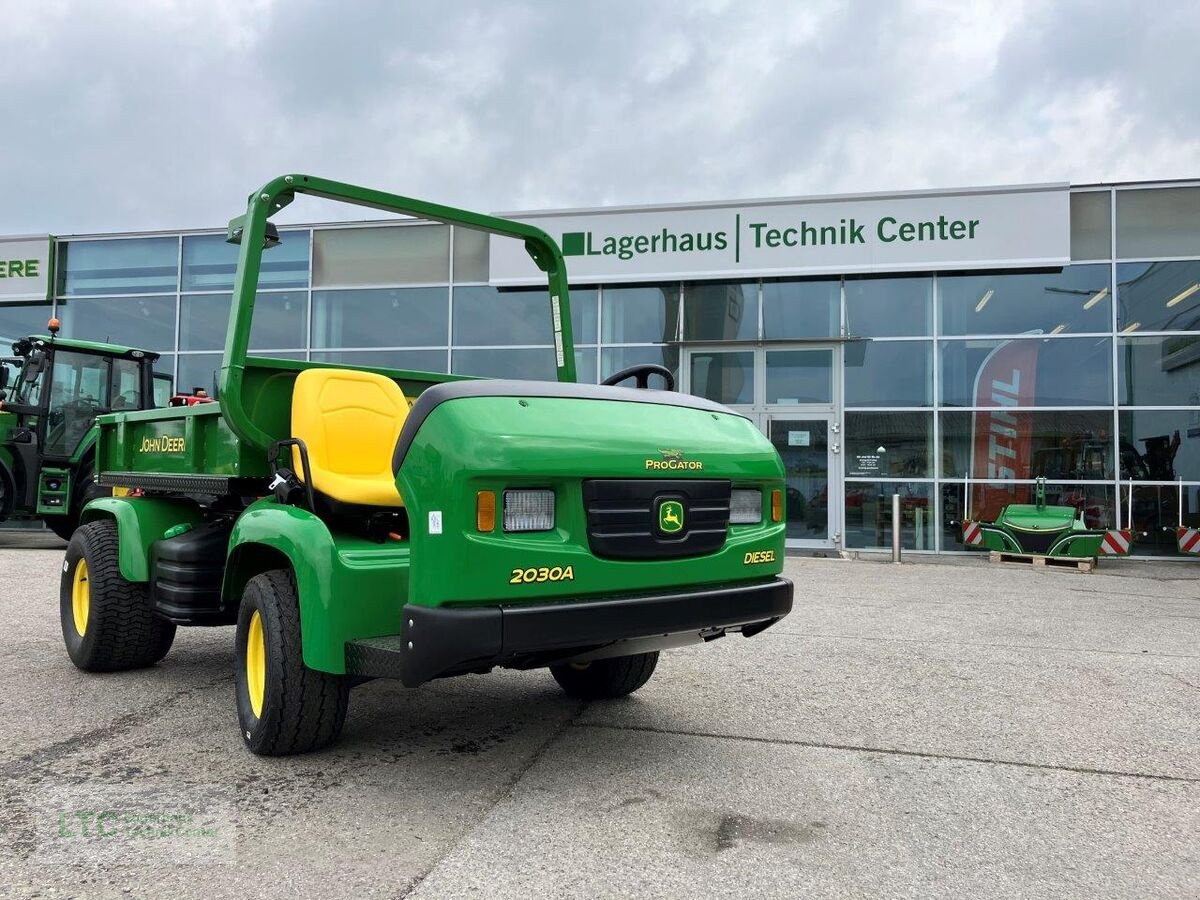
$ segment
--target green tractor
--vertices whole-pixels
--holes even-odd
[[[58,338],[59,321],[51,318],[47,335],[30,336],[13,342],[13,356],[4,359],[0,369],[0,520],[16,516],[40,517],[54,533],[67,540],[76,528],[85,502],[108,491],[95,484],[95,449],[99,432],[96,416],[110,411],[147,409],[166,404],[171,388],[170,377],[152,372],[157,353],[116,345]]]
[[[793,587],[781,574],[784,554],[783,466],[771,444],[746,417],[706,400],[673,392],[669,369],[637,365],[598,385],[575,384],[567,276],[558,244],[534,226],[308,176],[287,174],[250,195],[247,212],[230,222],[229,241],[241,245],[217,402],[163,410],[116,412],[100,416],[98,483],[126,494],[91,500],[67,549],[61,577],[60,614],[68,655],[84,671],[107,671],[151,665],[168,653],[178,625],[235,625],[237,714],[244,743],[255,753],[277,755],[313,750],[334,740],[342,729],[351,686],[376,678],[395,678],[411,688],[436,678],[508,668],[547,668],[568,695],[592,700],[626,696],[649,680],[661,650],[763,631],[791,611]],[[520,240],[548,280],[557,383],[467,379],[445,375],[249,356],[247,352],[262,252],[280,239],[268,218],[300,193],[443,222]],[[648,389],[652,376],[665,378],[667,390]]]

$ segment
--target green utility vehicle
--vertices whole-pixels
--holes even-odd
[[[151,369],[159,354],[117,345],[58,338],[59,321],[51,318],[47,334],[20,339],[12,344],[13,356],[4,359],[0,371],[0,520],[16,516],[41,517],[52,531],[67,540],[74,533],[83,504],[106,491],[94,483],[95,449],[99,432],[95,417],[108,411],[145,409],[166,404],[171,385],[169,376],[156,376]]]
[[[93,499],[69,545],[61,577],[61,621],[68,654],[77,667],[94,672],[152,665],[167,653],[178,625],[235,625],[237,711],[244,742],[257,754],[310,751],[333,740],[342,728],[350,686],[376,677],[397,678],[410,688],[442,676],[547,667],[569,696],[598,699],[627,695],[648,681],[662,649],[762,631],[791,611],[792,584],[781,577],[784,550],[783,469],[774,448],[748,419],[708,400],[649,388],[650,377],[672,378],[664,367],[638,365],[608,380],[635,379],[640,388],[576,384],[565,267],[557,243],[533,226],[307,176],[288,174],[251,195],[246,213],[230,222],[229,239],[241,248],[217,402],[167,410],[111,413],[100,418],[98,483],[141,494]],[[548,280],[558,383],[502,381],[247,356],[262,252],[279,238],[268,219],[299,192],[520,239]]]

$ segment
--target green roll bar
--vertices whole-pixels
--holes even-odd
[[[291,203],[299,193],[469,228],[523,240],[527,252],[541,271],[547,272],[558,381],[574,382],[576,378],[566,267],[558,244],[546,233],[533,225],[307,175],[290,174],[277,177],[249,196],[246,214],[230,220],[226,241],[240,245],[240,249],[220,379],[220,399],[224,415],[234,433],[244,442],[265,451],[273,440],[251,418],[243,391],[249,340],[263,250],[268,244],[268,218]]]

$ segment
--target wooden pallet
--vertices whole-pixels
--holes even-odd
[[[989,560],[993,563],[1018,563],[1050,569],[1062,569],[1087,573],[1093,573],[1096,567],[1096,558],[1051,557],[1043,555],[1010,553],[995,551],[989,551]]]

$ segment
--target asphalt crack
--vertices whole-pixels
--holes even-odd
[[[793,746],[849,752],[878,754],[923,759],[984,764],[1093,776],[1129,778],[1155,781],[1200,784],[1200,777],[1180,776],[1028,762],[1024,761],[910,750],[776,738],[734,735],[686,730],[663,729],[649,726],[617,725],[601,723],[575,722],[572,727],[606,729],[733,741],[741,741],[782,746]]]

